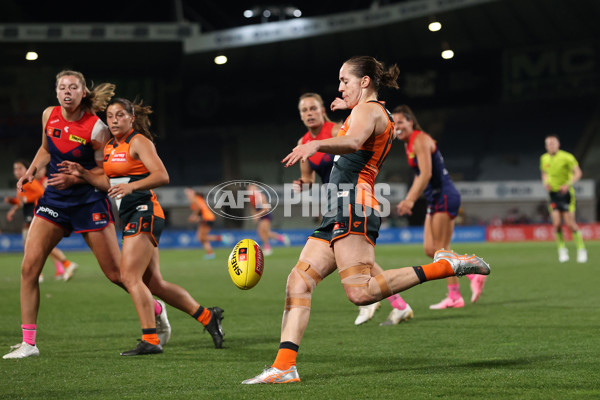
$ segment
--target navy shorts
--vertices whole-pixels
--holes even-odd
[[[442,194],[435,196],[431,200],[427,202],[427,214],[430,215],[440,212],[444,212],[448,214],[453,218],[457,216],[459,211],[461,199],[459,194],[448,193],[450,194]]]
[[[109,200],[106,198],[90,203],[66,207],[60,207],[46,204],[43,197],[38,203],[35,210],[35,215],[52,223],[59,226],[65,230],[65,236],[69,236],[72,232],[79,233],[102,230],[110,223],[114,223],[114,218]]]

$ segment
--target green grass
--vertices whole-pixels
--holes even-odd
[[[119,352],[133,347],[140,334],[138,318],[128,295],[105,279],[90,252],[70,254],[81,266],[73,280],[66,283],[47,279],[41,286],[41,307],[38,322],[38,343],[41,357],[18,360],[0,360],[0,399],[295,399],[422,399],[426,398],[475,399],[595,399],[600,397],[600,327],[597,261],[600,257],[600,242],[588,242],[590,262],[558,264],[554,243],[456,244],[455,251],[479,253],[491,264],[493,270],[479,303],[471,305],[468,279],[461,279],[461,290],[468,303],[464,309],[431,311],[427,308],[446,294],[445,281],[430,282],[403,293],[415,312],[415,319],[396,326],[379,327],[391,309],[386,300],[371,322],[359,327],[352,325],[358,310],[345,297],[338,277],[333,275],[318,286],[314,297],[310,323],[301,345],[298,360],[301,384],[246,386],[239,382],[256,374],[273,361],[278,345],[286,276],[299,255],[299,248],[277,249],[267,260],[262,281],[253,290],[241,291],[232,284],[225,266],[226,252],[220,249],[217,260],[203,261],[201,251],[161,251],[163,277],[186,288],[202,305],[224,307],[225,349],[214,350],[211,339],[192,318],[173,308],[168,308],[173,334],[162,355],[129,358],[119,357]],[[21,339],[19,305],[19,254],[1,254],[0,347],[3,353]],[[386,268],[423,264],[426,260],[420,246],[381,246],[376,249],[378,262]],[[54,274],[49,264],[45,270],[47,278]]]

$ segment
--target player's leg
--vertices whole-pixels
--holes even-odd
[[[96,258],[102,271],[109,280],[115,284],[125,289],[125,287],[122,283],[120,269],[120,259],[121,255],[118,243],[114,224],[110,223],[102,230],[81,233],[84,239]]]
[[[288,235],[275,232],[269,230],[269,238],[272,239],[276,240],[286,246],[290,246],[290,240]]]
[[[555,233],[555,239],[557,247],[558,253],[559,262],[565,262],[569,260],[569,256],[564,239],[562,229],[562,221],[563,213],[560,209],[560,203],[559,205],[561,199],[556,197],[556,194],[551,194],[551,201],[554,195],[554,199],[551,204],[549,208],[552,222],[553,230]]]
[[[144,276],[144,281],[152,293],[171,306],[180,310],[191,316],[203,325],[212,337],[215,348],[222,348],[222,344],[224,335],[221,325],[222,316],[224,310],[219,307],[205,307],[200,305],[191,295],[187,290],[176,284],[164,280],[161,274],[159,264],[159,255],[157,247],[154,256],[149,267]],[[166,317],[166,309],[164,303],[160,302],[162,307],[157,318],[157,330],[162,345],[166,344],[170,338],[170,325]]]
[[[428,257],[433,258],[436,251],[443,249],[449,249],[454,227],[454,221],[448,213],[442,212],[438,212],[431,214],[427,214],[424,227],[424,244],[425,252]],[[447,297],[440,302],[430,306],[430,309],[460,308],[464,306],[464,300],[461,295],[459,281],[456,275],[446,278],[448,292]]]
[[[381,306],[381,302],[376,302],[370,305],[358,306],[359,312],[354,322],[357,326],[365,323],[372,319],[375,313]],[[371,270],[372,277],[384,271],[376,262]],[[394,296],[400,296],[398,295],[392,295],[387,299],[391,299],[390,303],[395,300]]]
[[[480,258],[475,256],[460,256],[451,251],[437,251],[431,264],[386,270],[382,273],[372,278],[370,272],[373,252],[371,243],[363,235],[349,235],[335,241],[334,248],[337,266],[344,289],[349,300],[358,305],[370,304],[381,299],[402,291],[424,282],[454,276],[461,276],[472,273],[487,275],[490,271],[489,265]]]
[[[198,229],[199,234],[199,238],[201,242],[206,253],[204,259],[215,259],[215,254],[213,250],[210,242],[212,238],[209,238],[209,233],[211,229],[209,225],[202,221]]]
[[[408,303],[406,303],[400,294],[396,293],[386,298],[391,303],[392,309],[387,318],[384,322],[380,323],[380,326],[393,325],[399,324],[400,322],[407,321],[414,317],[414,313],[412,309]],[[374,276],[381,274],[383,270],[379,264],[375,261],[373,268],[371,268],[371,275]],[[370,307],[368,306],[360,306],[363,307]],[[380,304],[378,302],[373,304]]]
[[[63,275],[65,270],[63,262],[68,261],[66,257],[62,251],[56,247],[51,251],[50,256],[55,266],[55,279],[63,279]]]
[[[582,233],[575,219],[574,204],[573,204],[571,212],[571,208],[568,212],[563,213],[565,223],[569,228],[572,233],[573,239],[576,245],[577,253],[577,262],[582,263],[587,262],[587,251],[583,239]]]
[[[242,382],[244,384],[300,382],[300,380],[296,367],[296,358],[300,343],[308,324],[310,314],[312,294],[317,284],[335,270],[335,259],[328,241],[312,238],[308,241],[300,255],[299,260],[288,276],[286,287],[286,297],[282,323],[281,336],[278,354],[273,364],[256,377],[248,379]]]
[[[121,279],[130,295],[136,309],[142,330],[142,337],[141,341],[136,348],[120,354],[124,356],[132,356],[137,355],[162,353],[162,348],[157,333],[154,310],[154,300],[150,290],[143,281],[143,277],[150,264],[156,250],[155,245],[148,234],[138,233],[138,234],[124,237],[121,261]]]
[[[36,216],[32,222],[25,242],[24,255],[21,267],[21,285],[20,292],[22,327],[22,343],[11,352],[2,357],[6,359],[21,358],[39,355],[39,351],[35,344],[37,328],[37,317],[40,303],[39,276],[51,249],[55,247],[65,234],[65,230],[58,225]]]
[[[272,250],[269,241],[269,237],[271,230],[271,222],[268,217],[264,217],[259,219],[257,225],[257,232],[259,236],[262,243],[263,255],[268,256],[272,254]]]

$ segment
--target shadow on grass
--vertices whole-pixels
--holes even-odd
[[[430,373],[448,374],[448,371],[460,372],[471,371],[475,369],[502,369],[521,368],[545,362],[554,358],[548,355],[544,356],[526,357],[506,358],[470,361],[462,363],[447,363],[448,359],[430,358],[384,357],[374,355],[354,356],[346,354],[336,354],[336,358],[341,368],[329,372],[331,373],[319,371],[319,377],[336,379],[342,376],[363,376],[370,373],[377,374],[394,372],[423,371]],[[331,356],[309,357],[304,360],[309,363],[324,364],[331,363]]]

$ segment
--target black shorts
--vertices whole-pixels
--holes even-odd
[[[200,224],[200,226],[206,226],[210,228],[212,228],[214,225],[215,221],[201,221]]]
[[[309,236],[322,240],[326,240],[331,244],[336,240],[351,234],[364,235],[371,244],[375,245],[381,223],[381,219],[378,211],[362,204],[351,203],[344,206],[340,205],[335,216],[324,216],[320,226]]]
[[[575,198],[574,193],[570,193],[574,190],[572,188],[565,193],[558,192],[550,192],[549,195],[550,207],[551,211],[555,210],[563,212],[575,212]]]
[[[35,208],[35,203],[25,203],[22,205],[22,209],[24,218],[24,222],[27,224],[31,224],[32,221],[34,216]]]
[[[145,205],[138,206],[139,210],[133,212],[127,213],[125,220],[123,215],[121,215],[122,220],[125,225],[123,229],[123,238],[135,236],[141,233],[148,233],[154,246],[158,246],[161,234],[165,226],[165,219],[154,215],[152,207],[152,203],[148,203],[149,207],[142,207]]]

